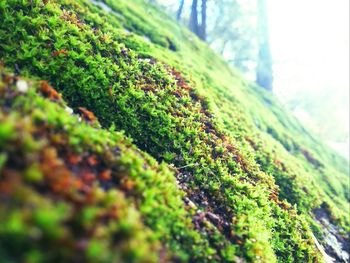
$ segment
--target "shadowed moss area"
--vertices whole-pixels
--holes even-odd
[[[62,95],[67,104],[93,124],[77,123],[77,118],[64,111],[65,104],[46,82],[41,82],[24,94],[13,91],[17,86],[18,80],[3,74],[1,97],[2,115],[1,142],[3,183],[13,185],[12,178],[17,178],[19,189],[9,191],[7,199],[18,198],[18,202],[5,202],[1,207],[7,211],[1,221],[11,221],[8,216],[14,213],[14,226],[20,225],[18,239],[16,231],[9,226],[0,229],[16,244],[8,243],[11,248],[1,251],[10,261],[15,257],[38,257],[39,261],[87,259],[91,261],[168,261],[172,260],[206,262],[214,261],[231,262],[243,259],[249,262],[313,262],[320,259],[311,235],[310,223],[315,234],[319,235],[319,226],[313,222],[312,211],[323,203],[328,205],[334,223],[349,232],[349,219],[346,213],[349,200],[347,162],[313,138],[273,98],[258,87],[244,80],[193,35],[180,27],[155,8],[140,1],[109,1],[103,2],[75,1],[8,1],[0,3],[0,10],[3,21],[0,26],[0,57],[7,67],[14,68],[24,76],[49,81]],[[38,209],[50,207],[63,209],[52,213],[52,229],[39,225],[29,199],[20,195],[27,190],[38,203]],[[62,174],[56,175],[45,165],[62,165]],[[63,244],[51,257],[44,252],[57,244]],[[56,180],[64,185],[70,182],[71,192],[64,187],[56,192]],[[29,235],[34,228],[45,234],[36,239]],[[22,133],[32,141],[32,149],[20,139]],[[11,160],[13,151],[30,159]],[[85,208],[93,214],[85,222],[81,219]],[[102,231],[92,225],[96,220],[101,226]],[[29,207],[27,215],[19,207]],[[27,180],[27,173],[38,180]],[[77,206],[74,197],[83,199]],[[49,236],[53,228],[58,236]],[[121,132],[133,140],[134,146]],[[85,193],[84,186],[94,194]],[[93,119],[96,114],[101,126]],[[34,240],[28,247],[27,239]],[[100,176],[110,178],[105,182]],[[44,99],[39,93],[49,97]]]

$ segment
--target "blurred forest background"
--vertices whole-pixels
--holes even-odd
[[[222,55],[224,59],[237,68],[248,78],[256,82],[261,86],[274,93],[285,106],[306,126],[345,157],[349,159],[349,8],[349,0],[311,0],[305,1],[297,0],[148,0],[152,3],[159,6],[180,23],[186,26],[209,44],[214,51]]]

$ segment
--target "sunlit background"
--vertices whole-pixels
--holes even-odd
[[[349,158],[349,0],[344,0],[269,0],[269,11],[271,46],[274,59],[274,91],[281,101],[287,104],[301,121],[320,136],[343,155]]]
[[[349,34],[349,0],[267,0],[271,50],[274,64],[274,93],[284,105],[292,111],[295,115],[306,127],[345,157],[349,159]],[[158,0],[157,2],[163,4],[171,14],[175,14],[179,0]],[[238,0],[239,6],[247,6],[248,11],[254,1]],[[191,1],[185,0],[185,9],[189,13]],[[246,77],[251,78],[255,76],[246,72]],[[254,21],[256,17],[253,13],[250,19]],[[215,44],[211,43],[212,48],[217,51]],[[208,4],[215,4],[215,1],[208,1]],[[223,54],[226,58],[230,55],[224,52]]]

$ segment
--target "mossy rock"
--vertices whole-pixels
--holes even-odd
[[[308,222],[312,222],[312,210],[327,202],[334,224],[349,232],[350,223],[345,211],[350,199],[346,182],[347,162],[314,138],[267,93],[242,78],[235,70],[230,68],[205,45],[154,7],[139,1],[107,1],[102,4],[86,1],[8,1],[0,4],[0,13],[3,21],[0,26],[0,56],[3,63],[27,78],[30,87],[27,92],[21,91],[21,78],[2,71],[1,94],[0,163],[2,170],[1,184],[5,187],[0,222],[10,222],[1,227],[0,255],[8,261],[55,261],[148,262],[157,261],[228,262],[244,260],[250,262],[313,262],[321,260]],[[65,110],[66,105],[81,115],[80,119]]]

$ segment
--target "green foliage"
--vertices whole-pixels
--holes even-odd
[[[4,262],[21,261],[34,257],[41,262],[85,260],[95,262],[123,261],[128,262],[156,262],[162,251],[160,241],[168,245],[167,257],[186,261],[190,255],[193,259],[204,261],[208,260],[207,251],[215,251],[207,242],[206,235],[196,231],[191,220],[191,213],[187,212],[182,202],[183,192],[177,189],[174,173],[163,164],[158,165],[156,161],[146,154],[138,150],[123,134],[95,128],[79,121],[76,115],[70,116],[65,107],[64,102],[54,103],[40,96],[35,84],[26,94],[19,93],[14,85],[3,85],[1,89],[0,130],[6,130],[11,126],[12,136],[2,137],[2,153],[8,157],[1,171],[2,177],[0,184],[2,203],[0,207],[0,237],[0,256]],[[87,176],[95,175],[94,184],[89,184]],[[107,171],[112,178],[103,178],[102,173]],[[217,243],[226,244],[225,240],[218,236]],[[1,73],[5,79],[13,78],[1,71]],[[33,143],[33,147],[24,147]],[[96,163],[89,158],[97,159]],[[211,229],[214,233],[218,230]]]
[[[45,94],[39,84],[40,93],[34,87],[24,96],[7,97],[8,90],[15,88],[4,80],[2,84],[0,142],[5,172],[16,163],[8,159],[14,151],[24,155],[38,155],[47,148],[53,160],[30,159],[23,169],[16,168],[16,175],[22,183],[19,192],[27,191],[38,202],[39,214],[29,208],[29,221],[22,218],[25,214],[12,202],[0,206],[6,212],[0,222],[13,222],[0,230],[3,242],[10,238],[7,249],[0,250],[5,259],[12,260],[34,257],[41,261],[85,259],[92,262],[124,261],[128,262],[157,261],[164,257],[174,260],[205,262],[217,261],[230,262],[242,258],[249,262],[315,262],[320,256],[314,245],[308,223],[311,219],[310,212],[324,201],[329,203],[336,223],[349,231],[349,222],[345,215],[346,191],[343,183],[333,183],[329,186],[315,184],[320,178],[332,171],[341,179],[346,178],[341,160],[322,145],[314,147],[315,140],[304,132],[301,126],[280,107],[269,95],[246,82],[194,36],[171,21],[164,14],[140,1],[106,1],[113,11],[106,12],[87,1],[8,1],[0,5],[0,13],[3,20],[0,26],[0,55],[6,66],[20,68],[23,75],[31,78],[48,80],[62,94],[68,105],[78,112],[84,107],[96,115],[101,125],[77,123],[77,118],[64,111],[65,102],[54,103],[42,98],[39,93]],[[89,172],[101,174],[104,170],[111,171],[113,180],[108,184],[94,178],[92,186],[93,201],[89,202],[86,194],[83,208],[79,209],[61,192],[50,194],[56,184],[42,166],[64,160],[67,167],[57,178],[74,177],[76,167],[69,166],[67,153],[99,159],[98,171],[87,158]],[[46,238],[28,244],[28,235],[35,228],[40,228]],[[99,215],[110,212],[115,205],[119,216],[109,218],[104,225]],[[81,238],[85,242],[83,254],[69,246]],[[67,246],[58,247],[51,255],[44,253],[62,239],[67,240]],[[30,207],[30,200],[19,196],[17,202]],[[92,236],[86,237],[96,222],[102,227],[94,230]],[[38,186],[43,179],[47,190],[43,193]],[[35,131],[41,128],[49,130],[37,137]],[[79,195],[79,189],[72,188],[71,196]],[[52,216],[45,212],[55,206]],[[133,140],[134,147],[121,131]],[[339,167],[332,164],[331,155]],[[330,200],[336,192],[337,200]],[[133,32],[125,33],[124,27]]]

